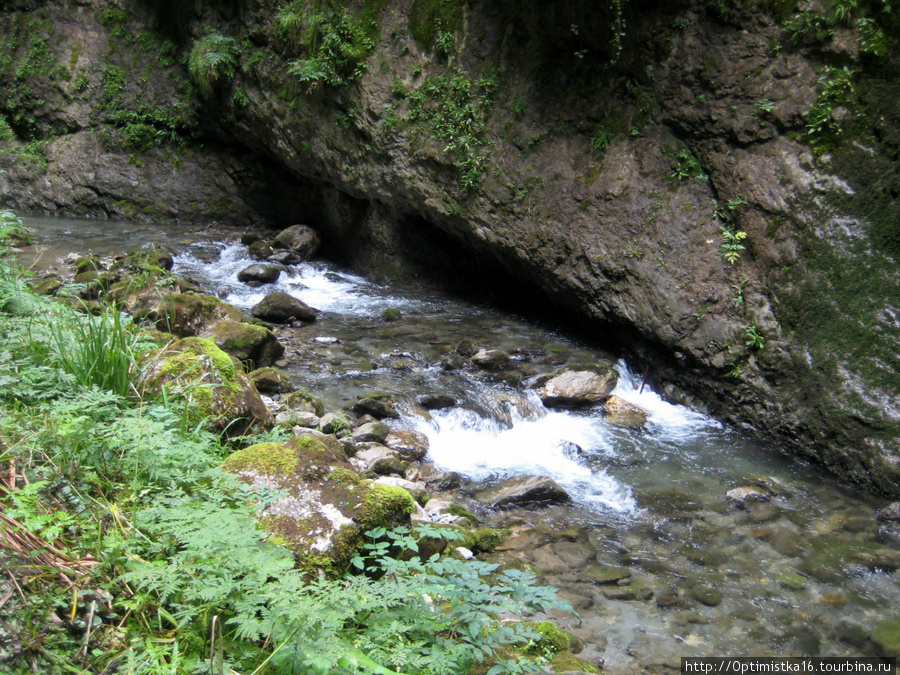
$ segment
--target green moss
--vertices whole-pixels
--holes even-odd
[[[223,469],[232,473],[238,473],[249,469],[263,474],[287,476],[292,474],[296,469],[298,465],[297,453],[284,444],[268,442],[253,445],[235,452],[228,457],[223,465]]]
[[[388,527],[398,524],[398,515],[402,521],[402,516],[407,516],[415,511],[415,501],[411,493],[403,488],[376,483],[370,483],[368,492],[364,497],[355,519],[364,532],[380,526]]]
[[[334,482],[340,485],[353,487],[362,485],[364,480],[357,472],[341,467],[336,467],[327,475],[327,480]]]
[[[308,405],[319,418],[325,415],[325,408],[324,404],[320,399],[305,391],[294,391],[286,398],[285,402],[288,408],[298,407],[304,404]]]
[[[534,641],[524,650],[526,654],[541,655],[552,653],[556,654],[576,650],[580,647],[578,639],[572,634],[560,628],[550,620],[541,622],[525,624],[530,628],[541,635],[540,639]]]
[[[479,523],[479,519],[467,509],[458,504],[454,503],[447,508],[447,513],[463,518],[473,525],[477,525]]]
[[[464,0],[414,0],[409,17],[409,30],[417,45],[424,50],[430,50],[434,45],[435,39],[439,33],[454,33],[462,27]]]
[[[505,539],[508,535],[508,531],[500,530],[488,527],[482,527],[468,533],[465,540],[467,547],[476,552],[490,552],[497,548]]]
[[[563,652],[556,655],[550,662],[555,672],[580,672],[596,674],[601,673],[601,669],[593,663],[578,657],[569,652]]]

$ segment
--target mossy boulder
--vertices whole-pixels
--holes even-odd
[[[165,391],[167,395],[183,397],[192,403],[187,417],[190,424],[204,424],[207,428],[233,436],[241,435],[250,431],[260,431],[272,426],[273,421],[256,388],[246,375],[237,368],[232,358],[208,339],[192,337],[178,340],[161,349],[150,352],[144,360],[138,386],[142,392],[159,394]]]
[[[194,293],[174,293],[167,295],[163,295],[150,302],[144,307],[134,313],[136,318],[151,321],[160,329],[174,334],[180,337],[190,337],[199,335],[221,321],[226,320],[241,322],[243,317],[240,310],[214,296]],[[149,296],[152,298],[152,289]]]
[[[571,633],[559,627],[551,621],[543,621],[534,623],[527,623],[527,627],[540,634],[540,638],[533,641],[524,651],[528,654],[542,655],[547,653],[576,652],[581,650],[581,644],[577,637]]]
[[[320,399],[305,391],[294,391],[284,399],[284,406],[292,410],[298,410],[311,412],[320,417],[325,416],[325,408],[324,404]]]
[[[561,652],[555,656],[550,660],[550,664],[554,672],[561,673],[569,672],[598,674],[602,672],[596,664],[576,656],[570,652]]]
[[[202,333],[201,337],[210,338],[221,349],[252,368],[261,368],[273,365],[284,353],[284,347],[270,330],[264,327],[238,321],[226,319],[217,323]]]
[[[260,526],[272,534],[272,540],[285,546],[292,552],[299,567],[313,574],[320,570],[334,579],[344,573],[365,532],[374,528],[407,525],[416,505],[412,495],[403,488],[375,483],[364,479],[352,468],[340,443],[327,435],[310,434],[297,437],[285,443],[262,443],[237,451],[227,458],[223,467],[258,490],[279,490],[281,494],[260,512]]]
[[[63,286],[62,282],[56,277],[45,277],[45,278],[37,280],[32,284],[32,291],[37,295],[53,295]]]
[[[284,393],[290,392],[293,388],[291,380],[281,371],[276,368],[270,367],[263,367],[250,372],[248,376],[260,392],[269,394]]]

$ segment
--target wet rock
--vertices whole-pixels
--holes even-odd
[[[478,350],[474,343],[471,339],[465,338],[458,343],[455,349],[455,353],[460,356],[465,358],[469,358],[475,355]]]
[[[571,569],[583,568],[586,564],[596,557],[596,551],[594,547],[586,543],[562,541],[552,544],[552,549],[555,555],[559,558]]]
[[[386,308],[382,313],[382,319],[387,322],[392,322],[400,320],[402,317],[402,313],[399,309],[395,308]]]
[[[647,420],[647,414],[645,410],[615,395],[611,395],[604,404],[604,408],[608,421],[621,426],[636,427],[644,425]]]
[[[325,408],[323,403],[320,399],[305,391],[298,390],[291,393],[283,399],[283,404],[285,408],[308,411],[313,413],[320,417],[325,416]]]
[[[280,268],[271,265],[253,264],[239,271],[237,275],[237,279],[242,282],[250,284],[254,283],[259,284],[263,284],[272,283],[277,280],[281,273]]]
[[[379,420],[384,419],[399,419],[400,415],[394,407],[394,399],[387,395],[375,393],[360,396],[356,403],[354,403],[351,409],[357,416],[370,415],[374,418]]]
[[[762,502],[767,501],[771,498],[766,494],[753,487],[738,487],[727,492],[726,497],[741,507],[745,507],[754,502]]]
[[[509,354],[501,350],[491,350],[479,349],[471,358],[472,362],[481,369],[494,371],[501,370],[509,365],[510,361]]]
[[[477,500],[487,504],[494,508],[501,509],[525,506],[543,506],[568,503],[572,500],[567,493],[554,481],[548,477],[538,476],[526,476],[509,479],[494,488],[480,493],[476,496]]]
[[[865,648],[869,643],[869,632],[861,626],[857,624],[845,621],[841,621],[835,628],[835,638],[840,642],[850,645],[859,649]]]
[[[273,292],[268,294],[258,303],[252,307],[250,311],[251,315],[264,321],[275,323],[286,323],[292,320],[297,320],[305,322],[312,322],[316,320],[317,316],[316,310],[310,307],[298,299],[286,293],[280,292]]]
[[[900,502],[894,502],[876,512],[876,518],[879,522],[894,523],[900,523]]]
[[[259,233],[255,232],[245,232],[241,234],[241,235],[239,240],[241,244],[249,247],[250,246],[257,242],[262,241],[262,237]]]
[[[611,565],[594,564],[581,571],[580,576],[583,579],[597,585],[612,585],[631,577],[632,573],[629,569],[624,567]]]
[[[458,370],[463,370],[469,366],[469,362],[465,357],[453,354],[443,358],[440,363],[441,369],[446,372],[450,372]]]
[[[303,261],[303,257],[293,251],[283,250],[279,250],[271,253],[267,258],[268,261],[284,266],[294,265]]]
[[[900,524],[886,523],[878,528],[875,534],[876,541],[885,545],[900,549]]]
[[[277,248],[282,248],[290,250],[294,252],[303,260],[307,260],[313,257],[318,250],[320,245],[320,239],[319,234],[312,228],[303,224],[298,224],[287,228],[279,233],[273,241],[273,246]]]
[[[438,491],[447,491],[457,489],[463,485],[465,481],[459,473],[451,471],[446,472],[439,472],[428,477],[427,481],[427,485],[431,488]]]
[[[248,255],[252,258],[259,260],[265,260],[275,252],[267,242],[261,240],[257,240],[248,246]]]
[[[349,420],[342,414],[330,412],[322,416],[320,422],[320,429],[327,434],[333,434],[338,438],[342,438],[351,434],[351,426]]]
[[[680,595],[674,592],[670,592],[657,595],[656,600],[656,606],[662,609],[669,609],[679,607],[683,604],[683,600]]]
[[[352,462],[364,472],[370,471],[383,476],[393,475],[404,476],[408,464],[399,459],[393,451],[386,447],[375,443],[366,443],[367,447],[357,451]]]
[[[362,424],[354,429],[351,434],[351,439],[356,442],[370,442],[383,443],[387,436],[390,432],[390,428],[382,422],[375,421]]]
[[[717,589],[704,586],[696,586],[692,591],[692,595],[697,602],[706,606],[715,607],[721,603],[722,599],[722,593]]]
[[[777,576],[777,582],[786,588],[795,591],[803,590],[807,584],[806,579],[801,575],[791,572],[785,572]]]
[[[417,401],[419,406],[427,410],[436,410],[450,408],[456,406],[457,402],[455,398],[447,394],[426,394],[419,397]]]
[[[618,377],[614,369],[609,369],[603,375],[590,371],[580,371],[566,370],[548,380],[539,390],[539,394],[544,405],[548,407],[581,407],[595,404],[605,400],[609,397],[616,385]]]
[[[426,455],[429,448],[429,442],[427,437],[423,433],[411,430],[399,430],[397,431],[391,431],[385,439],[384,443],[401,458],[406,461],[421,461]]]
[[[293,389],[293,385],[289,378],[276,368],[268,367],[255,369],[247,375],[260,392],[268,394],[287,393]]]
[[[325,435],[307,434],[283,443],[263,443],[240,450],[229,456],[223,467],[257,490],[274,490],[277,495],[259,514],[261,526],[276,537],[292,552],[299,567],[311,574],[323,573],[332,578],[338,578],[345,572],[358,545],[362,543],[363,533],[376,527],[408,526],[410,514],[415,510],[415,502],[410,493],[403,488],[366,481],[350,466],[339,442]]]
[[[285,349],[272,332],[266,328],[246,323],[229,320],[223,320],[202,333],[201,337],[212,339],[219,348],[246,364],[250,364],[254,368],[263,368],[273,365],[284,353]]]
[[[251,431],[261,431],[272,426],[273,420],[254,385],[245,374],[236,367],[231,357],[220,349],[209,339],[190,337],[178,341],[145,355],[137,387],[141,392],[158,394],[164,390],[171,395],[180,394],[190,397],[195,405],[187,409],[187,421],[191,424],[202,424],[213,430],[237,437]]]
[[[55,294],[63,285],[61,280],[55,277],[46,277],[35,282],[32,287],[32,292],[37,295],[45,296]]]
[[[308,411],[298,410],[287,410],[278,412],[275,416],[276,423],[282,426],[293,427],[300,427],[314,429],[320,427],[320,418],[313,413]]]

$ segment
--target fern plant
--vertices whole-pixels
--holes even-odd
[[[363,25],[346,10],[331,10],[303,15],[296,11],[283,10],[278,16],[278,25],[283,32],[290,36],[306,50],[307,57],[289,62],[287,70],[301,82],[313,87],[321,83],[335,87],[347,85],[359,78],[367,67],[365,61],[375,48],[375,43],[368,35]]]
[[[212,31],[196,42],[190,53],[188,61],[188,69],[192,80],[203,96],[210,96],[218,83],[224,80],[233,78],[236,70],[237,62],[237,43],[233,38],[225,36],[217,31]]]
[[[736,263],[745,247],[741,242],[748,236],[743,230],[737,229],[730,226],[724,226],[720,228],[724,238],[724,242],[720,245],[719,250],[725,259],[732,265]]]

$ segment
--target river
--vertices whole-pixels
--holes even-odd
[[[287,349],[284,370],[296,385],[322,398],[329,410],[343,409],[363,393],[386,392],[398,398],[402,415],[392,426],[422,431],[431,442],[428,460],[469,480],[458,497],[511,476],[537,474],[553,477],[575,500],[574,506],[484,516],[486,522],[514,528],[505,552],[535,566],[575,604],[582,619],[565,621],[586,644],[582,657],[604,661],[607,671],[677,666],[680,656],[876,655],[878,651],[869,638],[875,625],[895,616],[900,605],[900,557],[895,540],[886,540],[873,513],[887,502],[849,487],[810,464],[754,442],[699,411],[670,403],[637,378],[619,356],[548,325],[412,284],[380,285],[320,261],[287,268],[276,283],[253,289],[237,281],[237,272],[252,262],[234,232],[188,227],[27,217],[37,241],[21,253],[23,262],[40,270],[66,267],[57,260],[73,252],[109,253],[157,242],[175,253],[175,271],[244,310],[273,290],[287,291],[321,312],[316,323],[277,332]],[[639,428],[616,425],[598,411],[546,410],[529,385],[544,374],[595,363],[613,363],[621,376],[615,394],[647,410],[648,422]],[[446,368],[446,359],[464,339],[481,348],[504,350],[512,355],[514,367],[501,373]],[[421,394],[450,394],[458,405],[426,414],[415,405]],[[770,500],[738,506],[725,493],[740,487],[755,487],[771,495]],[[385,309],[400,310],[400,319],[385,321]]]

